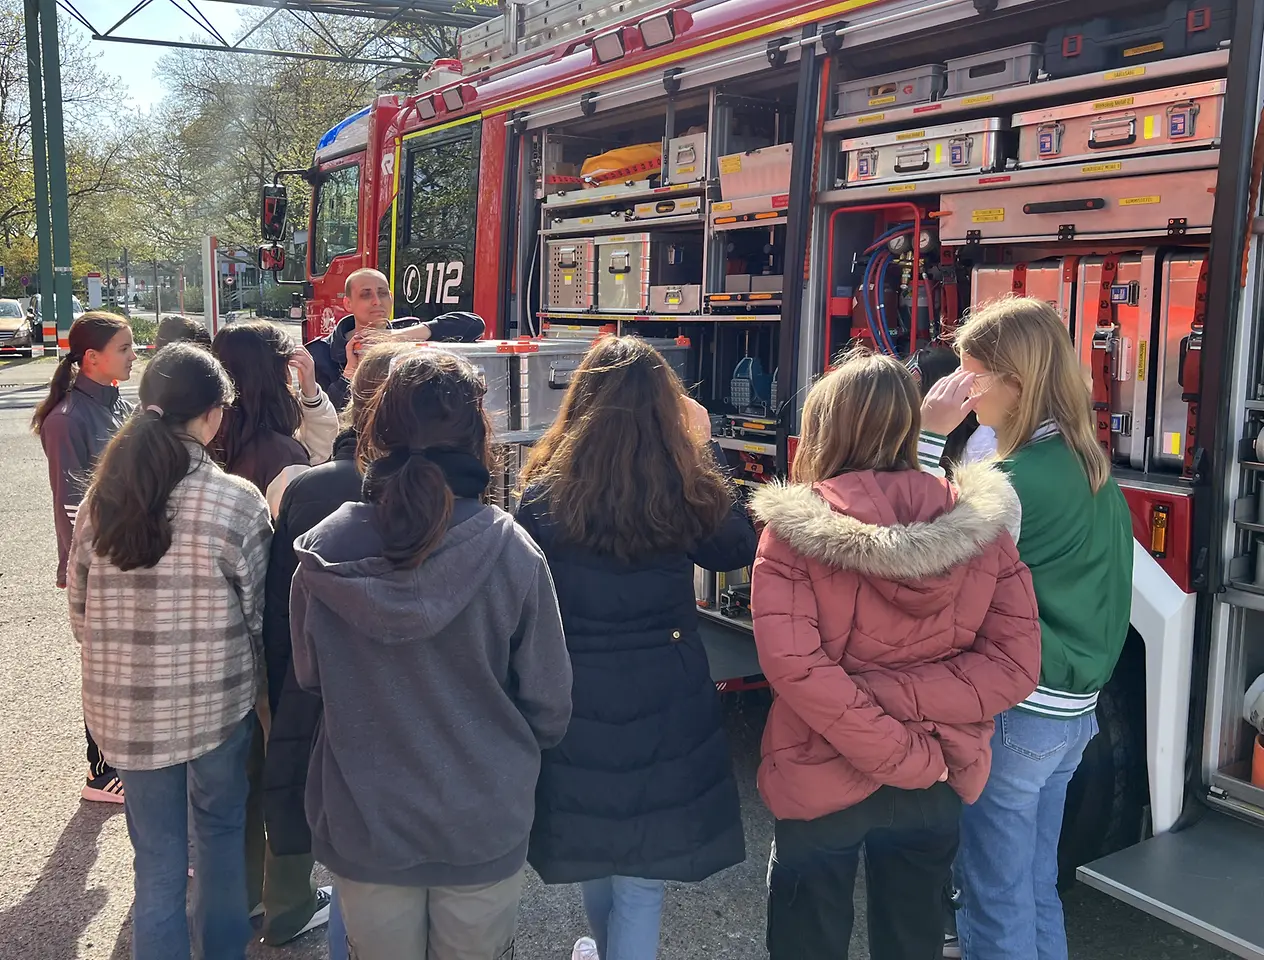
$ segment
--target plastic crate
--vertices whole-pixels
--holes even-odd
[[[928,64],[878,76],[842,82],[836,86],[838,117],[864,113],[871,110],[939,100],[945,90],[946,70],[943,64]]]
[[[1034,82],[1037,78],[1043,61],[1044,47],[1039,43],[1025,43],[994,51],[948,60],[946,66],[946,97],[954,97]]]
[[[1146,12],[1117,17],[1099,17],[1073,25],[1055,27],[1048,34],[1045,44],[1044,69],[1054,78],[1114,69],[1213,50],[1232,36],[1232,0],[1171,0],[1165,5],[1157,2]]]

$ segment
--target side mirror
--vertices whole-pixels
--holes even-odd
[[[256,262],[259,270],[279,274],[286,268],[286,253],[284,248],[278,244],[265,244],[258,248]]]
[[[288,206],[287,188],[281,183],[264,184],[262,192],[261,217],[261,237],[266,242],[275,243],[283,238]]]

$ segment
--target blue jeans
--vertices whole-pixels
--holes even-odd
[[[327,933],[328,939],[329,960],[349,960],[349,953],[345,923],[341,914],[338,890],[335,884],[332,893]]]
[[[601,960],[654,960],[657,956],[661,915],[665,889],[664,881],[615,876],[581,883],[583,901],[589,924]]]
[[[1067,960],[1068,952],[1061,902],[1057,891],[1058,847],[1068,783],[1079,764],[1086,746],[1098,730],[1095,714],[1057,719],[1011,709],[998,717],[992,741],[993,757],[989,779],[980,799],[962,811],[960,852],[955,863],[964,898],[956,921],[963,954],[967,960]]]
[[[252,710],[224,743],[195,760],[152,771],[117,771],[124,784],[126,824],[134,850],[135,896],[133,911],[132,955],[135,960],[186,960],[191,957],[190,926],[187,912],[190,816],[192,820],[195,874],[192,881],[193,933],[202,960],[244,960],[251,931],[248,914],[244,850],[247,785],[247,761],[256,719]]]

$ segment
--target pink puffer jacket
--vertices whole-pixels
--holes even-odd
[[[759,660],[776,696],[764,732],[758,784],[767,806],[779,819],[812,819],[853,806],[885,784],[909,790],[931,787],[947,767],[949,783],[966,803],[977,799],[988,777],[993,717],[1023,700],[1036,687],[1040,665],[1040,633],[1031,578],[1007,529],[1019,516],[1018,499],[1004,476],[990,464],[960,467],[953,483],[919,471],[849,473],[815,485],[769,485],[753,498],[753,514],[766,524],[753,570],[752,605]]]

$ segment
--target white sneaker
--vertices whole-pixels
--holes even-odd
[[[943,957],[947,960],[956,960],[962,956],[960,944],[956,934],[946,932],[944,935]]]
[[[571,960],[600,960],[596,943],[591,937],[584,937],[577,940],[573,948]]]
[[[320,927],[328,923],[331,909],[332,886],[317,887],[316,894],[316,909],[307,923],[286,942],[291,942],[304,934]],[[272,946],[280,946],[280,943],[273,943]]]

